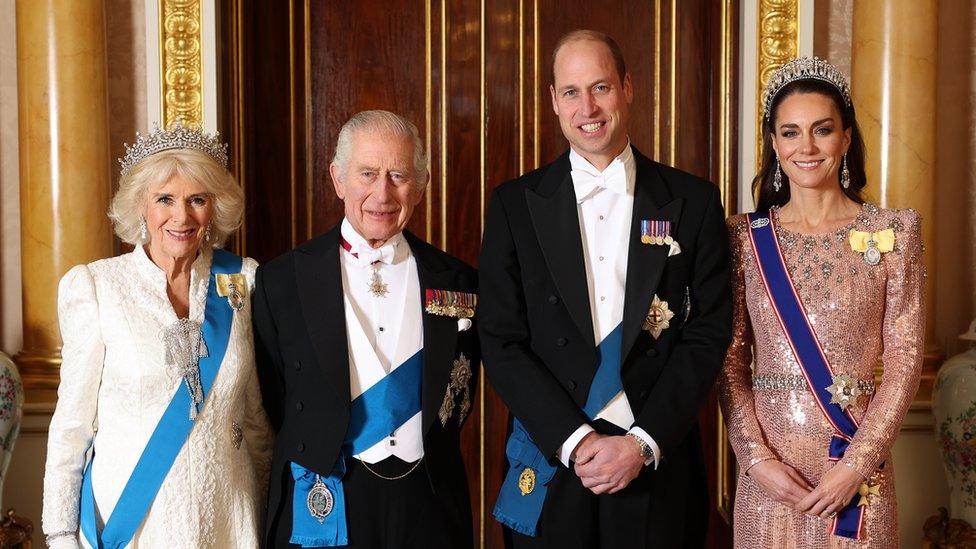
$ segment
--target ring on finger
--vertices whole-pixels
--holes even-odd
[[[828,518],[832,518],[836,517],[837,513],[836,511],[833,511],[829,513]]]

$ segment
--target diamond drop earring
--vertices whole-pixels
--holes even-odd
[[[210,242],[211,236],[211,223],[208,223],[204,233],[204,241],[206,242]]]
[[[140,217],[140,242],[144,242],[148,241],[148,230],[147,223],[144,217]]]
[[[850,174],[848,169],[846,157],[846,152],[843,157],[841,176],[841,184],[844,189],[848,189],[850,186]]]
[[[774,192],[779,192],[782,186],[782,176],[781,169],[778,157],[777,158],[775,166],[775,171],[773,181]]]

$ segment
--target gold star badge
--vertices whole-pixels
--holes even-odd
[[[670,310],[667,302],[659,299],[658,295],[654,295],[651,305],[647,314],[643,325],[643,329],[648,331],[654,339],[658,339],[662,332],[670,326],[669,322],[675,314]]]

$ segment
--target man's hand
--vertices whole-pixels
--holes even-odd
[[[812,489],[799,473],[792,467],[777,460],[770,459],[757,463],[748,470],[747,475],[753,478],[763,491],[774,500],[794,508],[801,500],[809,495]]]
[[[640,472],[645,460],[640,451],[640,445],[633,437],[623,436],[600,436],[588,440],[588,434],[577,448],[574,469],[585,487],[591,490],[594,494],[615,493],[625,488]]]

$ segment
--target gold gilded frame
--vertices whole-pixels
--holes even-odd
[[[188,124],[203,125],[203,93],[201,21],[201,6],[199,0],[159,0],[160,95],[162,120],[165,126],[172,124],[178,117]]]

